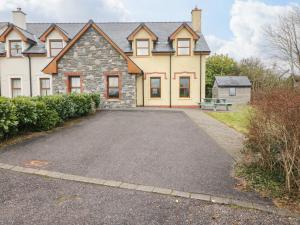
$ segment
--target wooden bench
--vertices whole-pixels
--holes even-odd
[[[199,103],[201,107],[201,108],[206,109],[214,109],[212,110],[217,111],[217,108],[221,106],[226,107],[226,110],[229,111],[229,107],[232,106],[232,103],[228,103],[226,99],[209,98],[204,98],[202,102],[200,103]]]

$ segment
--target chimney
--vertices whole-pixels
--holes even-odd
[[[195,32],[200,33],[201,31],[201,24],[202,10],[197,8],[197,6],[192,10],[191,15],[192,13],[192,27]]]
[[[21,8],[17,8],[17,10],[13,11],[12,12],[12,20],[13,24],[25,30],[26,30],[27,26],[26,25],[26,15],[22,10]]]

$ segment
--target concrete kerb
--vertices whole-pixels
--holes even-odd
[[[242,201],[224,197],[209,195],[210,194],[194,193],[184,192],[171,189],[135,184],[127,183],[119,181],[96,179],[98,178],[91,178],[63,173],[51,171],[37,169],[17,166],[6,164],[0,163],[0,169],[34,175],[50,177],[50,178],[59,179],[84,183],[104,186],[130,190],[137,191],[159,194],[176,197],[187,198],[209,202],[214,203],[228,205],[234,205],[245,208],[253,209],[270,213],[277,214],[281,216],[300,218],[300,214],[291,212],[285,209],[281,209],[265,205],[255,203],[251,202]]]

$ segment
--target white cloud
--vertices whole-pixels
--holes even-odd
[[[269,5],[260,1],[254,0],[235,0],[231,10],[230,29],[234,37],[230,40],[224,40],[212,35],[207,36],[208,41],[213,52],[227,54],[237,59],[240,59],[250,57],[258,57],[263,59],[267,59],[265,44],[265,38],[263,32],[264,27],[269,24],[276,23],[278,16],[283,14],[287,12],[293,5],[280,6],[276,5]]]
[[[62,21],[77,22],[88,21],[88,19],[93,19],[96,21],[122,21],[128,19],[130,16],[129,12],[126,8],[123,0],[1,0],[0,9],[0,14],[3,14],[0,17],[0,21],[5,19],[7,21],[10,12],[20,6],[28,15],[29,20],[36,21]]]

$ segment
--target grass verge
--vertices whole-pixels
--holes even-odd
[[[208,111],[207,114],[221,122],[236,130],[241,133],[246,134],[248,131],[249,118],[250,114],[251,107],[249,106],[238,106],[232,109],[234,110],[229,112],[225,111],[213,112]]]

